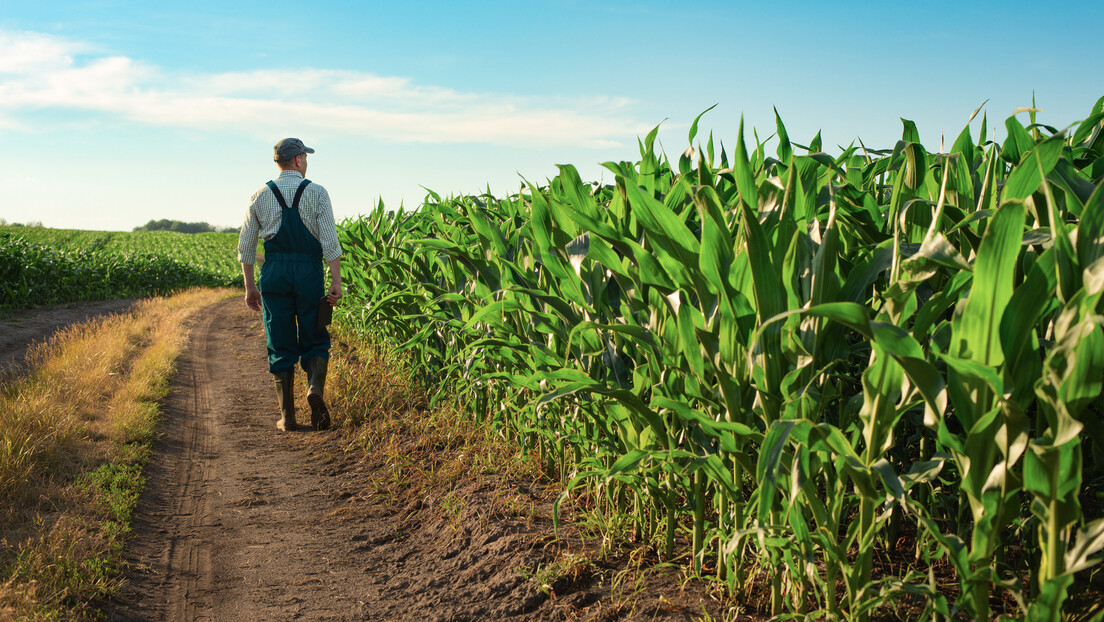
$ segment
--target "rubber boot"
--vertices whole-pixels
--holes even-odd
[[[278,402],[281,416],[277,423],[277,428],[282,431],[292,431],[298,428],[295,418],[294,389],[294,371],[279,373],[274,374]]]
[[[316,357],[304,360],[303,365],[308,377],[308,394],[307,401],[311,408],[311,424],[314,429],[319,431],[328,429],[331,423],[329,413],[323,398],[328,363],[327,359]]]

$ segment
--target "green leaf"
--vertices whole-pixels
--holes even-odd
[[[1079,265],[1086,269],[1104,256],[1104,181],[1096,186],[1095,190],[1085,203],[1078,229],[1077,242],[1077,255]]]
[[[1094,132],[1098,131],[1098,127],[1104,118],[1104,97],[1100,97],[1094,105],[1092,110],[1088,117],[1080,123],[1071,140],[1071,145],[1076,147],[1082,145]]]
[[[1096,519],[1078,531],[1074,545],[1066,551],[1065,560],[1066,573],[1073,574],[1088,569],[1102,561],[1098,558],[1092,557],[1104,549],[1104,519]]]
[[[729,271],[734,261],[733,241],[722,212],[719,198],[713,188],[705,187],[694,192],[694,202],[700,211],[701,233],[701,245],[699,266],[704,277],[713,287],[716,292],[728,296]]]
[[[917,127],[913,121],[902,118],[901,119],[903,126],[902,140],[906,142],[919,143],[921,142],[919,133]]]
[[[743,119],[741,116],[736,150],[733,165],[740,197],[746,206],[758,211],[759,201],[757,188],[754,175],[749,162],[746,146],[744,140]]]
[[[973,268],[962,255],[949,241],[942,233],[936,233],[933,237],[924,241],[917,252],[904,262],[906,264],[926,260],[956,270],[972,271]]]
[[[1003,362],[1003,354],[999,336],[1000,322],[1013,290],[1013,281],[1016,270],[1016,260],[1021,248],[1025,215],[1022,203],[1005,203],[993,216],[982,240],[974,266],[973,286],[964,311],[955,323],[956,354],[995,368]]]
[[[696,116],[690,128],[688,136],[688,142],[691,146],[697,134],[699,121],[704,115],[715,108],[719,104],[714,104]]]
[[[1002,202],[1023,199],[1033,194],[1054,167],[1060,157],[1063,146],[1063,141],[1061,137],[1054,137],[1041,143],[1027,154],[1009,175],[1002,192]]]
[[[742,207],[742,222],[754,283],[754,297],[760,318],[764,321],[783,311],[785,303],[778,273],[772,260],[772,248],[765,233],[748,206],[745,203]]]
[[[962,155],[971,168],[974,162],[976,148],[971,135],[968,123],[958,136],[951,149],[951,153],[958,153]]]
[[[759,484],[759,500],[757,518],[761,524],[767,524],[772,510],[775,491],[779,478],[779,468],[787,441],[796,424],[794,420],[781,420],[773,423],[769,429],[764,440],[757,467],[757,480]]]
[[[928,166],[926,153],[921,145],[916,142],[906,142],[903,148],[903,152],[905,157],[905,167],[903,180],[905,187],[912,191],[919,189],[924,183],[928,173]]]
[[[791,144],[784,124],[776,108],[774,108],[776,120],[776,130],[779,140],[779,144],[776,151],[780,161],[784,164],[789,165],[793,156],[793,149]]]
[[[1008,135],[1005,143],[1001,151],[1001,158],[1013,165],[1019,164],[1023,156],[1034,147],[1035,142],[1030,135],[1013,115],[1008,118],[1005,123]]]
[[[650,452],[642,449],[632,449],[626,454],[620,457],[609,470],[605,474],[605,480],[607,484],[616,477],[620,475],[631,473],[636,471],[641,461],[650,455]]]

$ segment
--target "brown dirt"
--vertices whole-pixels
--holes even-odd
[[[533,569],[565,554],[566,539],[554,537],[546,512],[551,496],[535,491],[533,514],[512,516],[493,510],[509,485],[508,494],[529,496],[530,487],[478,475],[452,493],[464,503],[450,505],[443,495],[427,497],[398,508],[380,493],[389,474],[370,467],[341,431],[280,433],[276,430],[275,391],[267,370],[261,319],[236,298],[212,305],[196,322],[164,408],[163,438],[157,442],[147,472],[149,480],[137,508],[127,555],[130,570],[119,598],[106,612],[111,620],[478,620],[504,618],[531,620],[592,619],[688,620],[701,615],[706,592],[682,591],[678,574],[654,573],[630,589],[613,586],[617,566],[560,575],[551,599],[518,569]],[[307,406],[300,387],[300,413]],[[707,604],[715,617],[718,602]],[[585,542],[575,548],[585,555]]]
[[[76,303],[18,311],[0,318],[0,383],[8,381],[19,376],[26,371],[26,358],[31,347],[45,342],[59,330],[71,324],[82,322],[100,316],[124,312],[133,304],[135,300],[115,300],[87,303]]]

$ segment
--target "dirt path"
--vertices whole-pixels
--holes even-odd
[[[198,620],[479,619],[533,613],[544,598],[516,569],[539,555],[510,524],[492,525],[481,534],[462,533],[445,525],[422,523],[409,533],[393,514],[371,500],[371,474],[359,469],[355,459],[341,451],[339,432],[280,434],[275,428],[275,396],[265,362],[264,337],[258,314],[249,313],[238,298],[216,304],[197,322],[165,407],[164,439],[155,445],[147,486],[138,506],[129,557],[133,568],[119,605],[109,616],[118,620]]]

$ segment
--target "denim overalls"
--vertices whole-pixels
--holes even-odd
[[[315,357],[327,360],[330,341],[328,331],[317,327],[318,310],[321,298],[325,293],[322,246],[304,225],[299,212],[299,201],[310,180],[304,179],[298,187],[291,207],[287,206],[284,198],[274,182],[266,182],[282,208],[280,229],[272,238],[264,241],[265,260],[261,267],[259,287],[261,294],[270,373],[292,372],[297,362]]]

